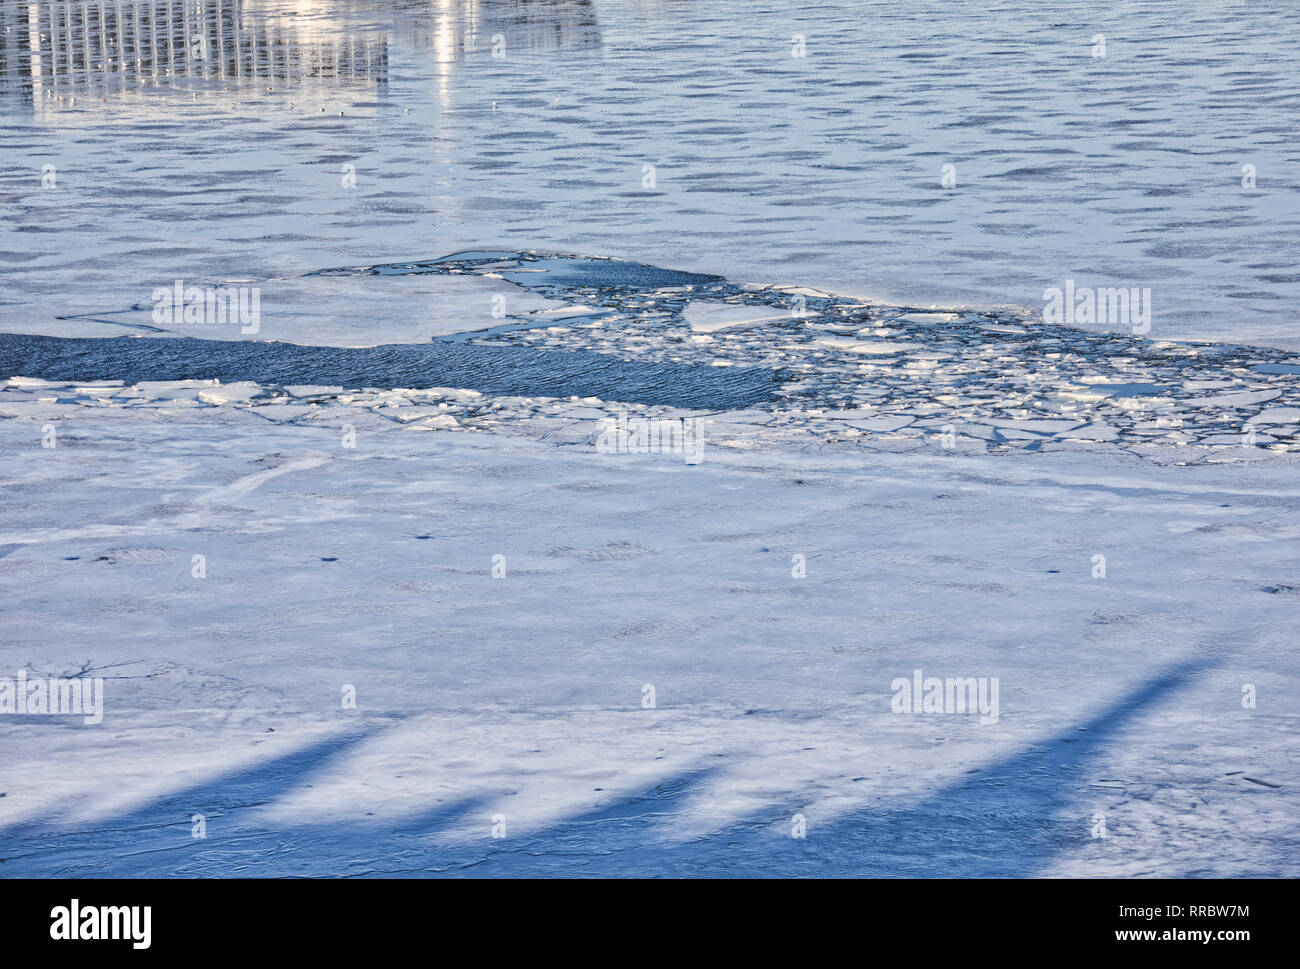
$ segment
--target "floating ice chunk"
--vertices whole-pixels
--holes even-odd
[[[217,388],[221,385],[217,379],[208,380],[192,379],[173,381],[142,381],[133,385],[128,391],[130,396],[141,397],[156,401],[196,400],[201,391]]]
[[[981,324],[980,328],[984,330],[992,332],[1022,335],[1028,332],[1025,328],[1011,325],[1001,324]]]
[[[856,420],[847,422],[850,426],[864,430],[888,432],[899,430],[913,423],[914,417],[898,415],[882,415],[878,417],[862,420]]]
[[[608,310],[584,305],[572,305],[549,309],[545,309],[533,312],[530,316],[531,319],[540,320],[548,319],[553,320],[560,320],[588,316],[602,316],[610,314]]]
[[[1095,403],[1106,399],[1108,395],[1100,391],[1066,390],[1060,392],[1055,395],[1058,399],[1069,401],[1084,403]]]
[[[1283,392],[1280,390],[1263,390],[1259,391],[1246,391],[1212,396],[1196,402],[1200,407],[1242,407],[1271,400],[1279,396]]]
[[[833,409],[825,411],[825,415],[828,419],[837,420],[853,420],[875,418],[878,414],[874,408],[853,408],[849,409]]]
[[[600,420],[612,417],[611,413],[607,410],[596,407],[586,406],[578,406],[567,409],[561,410],[560,415],[568,418],[586,420]]]
[[[1270,449],[1260,448],[1241,448],[1238,443],[1223,448],[1205,457],[1205,463],[1210,464],[1238,463],[1243,462],[1258,462],[1266,459],[1273,460],[1272,456],[1274,452]]]
[[[1254,424],[1293,424],[1300,420],[1300,408],[1294,407],[1277,407],[1268,409],[1249,419]]]
[[[311,413],[316,409],[316,405],[297,403],[290,404],[282,403],[269,403],[256,406],[254,411],[260,416],[278,422],[291,421]]]
[[[833,298],[833,294],[804,286],[789,286],[783,285],[769,287],[773,291],[780,292],[792,295],[801,295],[806,297],[825,298]]]
[[[710,333],[732,328],[776,321],[791,319],[792,313],[771,313],[772,307],[758,307],[716,302],[696,301],[686,305],[682,312],[683,318],[693,331],[700,333]]]
[[[70,386],[70,382],[62,381],[50,381],[37,378],[15,376],[8,379],[7,385],[11,387],[30,389],[62,388]]]
[[[343,388],[339,386],[307,385],[291,385],[284,388],[286,392],[297,397],[320,396],[334,396],[343,393]]]
[[[263,388],[253,381],[241,381],[202,390],[198,395],[198,400],[204,403],[215,404],[229,403],[239,401],[246,401],[263,392]]]
[[[1168,392],[1172,388],[1155,384],[1142,382],[1117,383],[1097,382],[1099,378],[1082,378],[1080,382],[1086,382],[1091,393],[1114,398],[1156,397]],[[1088,395],[1076,399],[1089,399]]]
[[[814,331],[854,335],[860,333],[865,334],[873,331],[869,329],[864,331],[856,322],[835,321],[827,323],[810,322],[806,324],[808,329]]]
[[[918,347],[914,344],[880,341],[871,341],[851,338],[831,337],[821,337],[814,341],[816,345],[855,353],[881,355],[895,354]]]
[[[1117,439],[1119,435],[1118,428],[1105,424],[1091,424],[1074,429],[1063,435],[1067,439],[1091,441],[1112,441]]]
[[[446,413],[445,405],[421,405],[417,406],[404,407],[389,416],[394,420],[404,423],[410,423],[424,418],[441,416]]]
[[[1084,422],[1072,420],[1012,420],[1010,421],[996,421],[995,426],[1000,429],[1012,429],[1047,434],[1056,434],[1074,429]]]
[[[459,428],[460,425],[456,418],[449,414],[441,414],[436,416],[430,417],[417,426],[429,429],[444,429]]]
[[[899,315],[893,319],[926,325],[955,321],[958,317],[956,313],[944,312],[936,312],[930,313],[918,312]]]

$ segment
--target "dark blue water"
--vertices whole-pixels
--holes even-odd
[[[317,347],[265,342],[130,337],[90,339],[0,334],[0,377],[21,376],[68,381],[122,380],[127,383],[214,378],[223,382],[248,381],[276,385],[308,384],[380,389],[450,387],[475,390],[488,394],[549,397],[590,396],[631,403],[710,409],[745,408],[770,399],[784,377],[776,371],[757,368],[726,368],[670,363],[646,364],[584,351],[562,352],[441,341],[360,348]]]

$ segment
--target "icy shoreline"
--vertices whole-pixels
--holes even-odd
[[[704,409],[605,401],[598,397],[552,397],[486,394],[462,388],[393,389],[308,385],[264,385],[249,381],[226,383],[216,380],[146,381],[129,385],[121,381],[56,381],[14,376],[0,385],[0,416],[59,422],[74,421],[90,410],[111,412],[128,419],[141,412],[160,411],[174,420],[215,408],[243,412],[277,424],[330,427],[377,421],[413,430],[470,430],[589,448],[596,445],[602,433],[621,420],[699,421],[709,449],[745,451],[756,449],[947,454],[1077,451],[1133,454],[1157,463],[1183,465],[1253,462],[1293,464],[1300,408],[1290,406],[1296,378],[1286,373],[1269,389],[1214,388],[1196,410],[1169,399],[1111,401],[1101,394],[1078,394],[1081,408],[1107,407],[1105,418],[1057,415],[1054,420],[1028,410],[1033,402],[1020,396],[989,403],[981,416],[881,398],[881,403],[847,407],[812,407],[793,401],[730,409]]]

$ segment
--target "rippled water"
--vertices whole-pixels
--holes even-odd
[[[309,347],[282,343],[180,339],[134,339],[90,340],[0,333],[0,377],[23,376],[65,381],[124,380],[128,385],[144,381],[217,380],[227,383],[249,380],[264,384],[416,389],[451,386],[497,395],[564,397],[571,395],[634,403],[710,408],[742,408],[771,398],[778,387],[779,374],[756,368],[721,368],[671,363],[646,366],[601,353],[533,351],[525,348],[429,343],[360,348]]]
[[[1043,289],[1065,284],[1151,287],[1154,337],[1300,345],[1294,310],[1300,291],[1300,99],[1295,4],[1284,0],[892,2],[521,0],[367,2],[363,0],[131,0],[29,3],[0,0],[0,212],[0,328],[30,333],[84,332],[58,316],[131,306],[174,280],[260,282],[266,316],[303,314],[319,332],[353,332],[383,319],[412,341],[442,316],[490,312],[486,294],[428,301],[369,295],[362,282],[325,303],[297,301],[275,281],[323,268],[424,258],[473,247],[581,252],[765,283],[804,284],[904,303],[1042,306]],[[941,169],[955,165],[956,187],[941,186]],[[1242,186],[1245,164],[1255,166],[1255,188]],[[1093,57],[1096,34],[1105,34],[1106,57]]]

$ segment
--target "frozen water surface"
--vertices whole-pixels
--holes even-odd
[[[0,716],[0,872],[10,875],[1295,875],[1299,495],[1299,61],[1291,2],[776,2],[136,0],[0,4],[0,606],[6,662],[36,675],[106,677],[104,724],[44,715]],[[1151,289],[1151,331],[1047,324],[1043,291],[1067,286]],[[893,682],[918,670],[937,677],[998,677],[997,717],[895,713]],[[259,291],[257,328],[154,317],[155,293],[176,284]],[[608,453],[598,442],[629,419],[701,428],[704,455]]]

